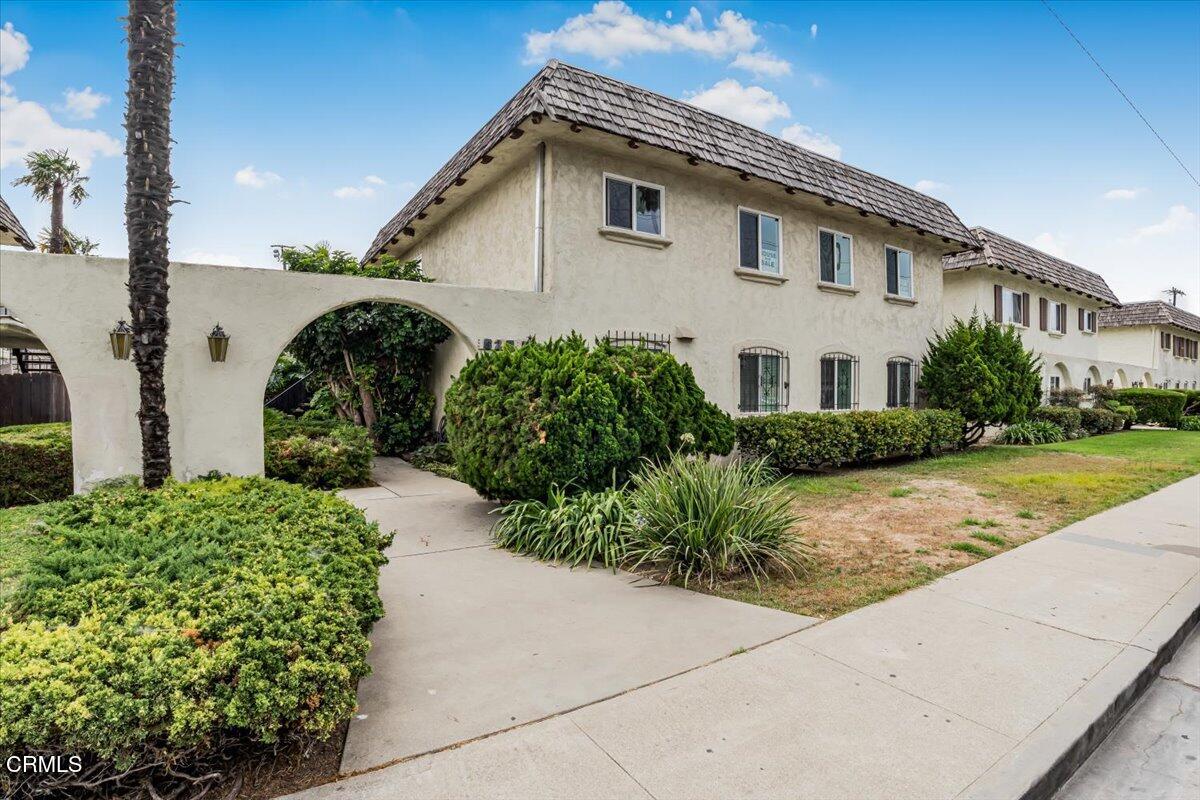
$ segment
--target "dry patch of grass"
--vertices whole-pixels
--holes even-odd
[[[804,517],[796,531],[816,547],[816,565],[805,577],[770,579],[759,592],[750,581],[732,581],[716,587],[716,594],[826,619],[911,589],[1073,522],[1200,472],[1200,435],[1161,432],[1139,437],[1126,433],[1048,447],[986,447],[941,458],[820,475],[790,477],[797,512]]]

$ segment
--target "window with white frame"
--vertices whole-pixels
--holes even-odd
[[[625,229],[641,233],[660,236],[664,234],[663,213],[664,187],[616,176],[605,175],[605,223],[608,227]]]
[[[1080,320],[1081,318],[1081,328],[1084,332],[1091,333],[1095,333],[1097,329],[1097,311],[1091,310],[1081,309]]]
[[[819,230],[820,281],[850,287],[853,283],[852,260],[852,239],[849,235],[827,230]]]
[[[857,397],[857,385],[858,359],[846,353],[829,353],[820,358],[820,408],[824,410],[846,410],[856,408],[858,404]]]
[[[1019,325],[1026,325],[1026,311],[1024,307],[1024,298],[1023,293],[1004,288],[1002,288],[1002,322]]]
[[[1049,302],[1047,308],[1047,326],[1048,330],[1060,333],[1065,333],[1066,329],[1066,307],[1065,303],[1053,302]]]
[[[786,411],[789,399],[789,358],[783,351],[767,347],[752,347],[739,351],[739,412],[771,412]]]
[[[1061,387],[1061,380],[1059,376],[1049,376],[1049,389],[1052,391],[1058,391]]]
[[[777,275],[781,273],[781,222],[779,217],[739,207],[739,267],[758,270],[763,272]]]
[[[911,252],[890,246],[885,246],[887,294],[910,299],[914,296],[913,281],[913,257]]]
[[[912,360],[904,357],[897,357],[887,360],[887,408],[910,407],[914,406],[915,390],[916,366]]]
[[[1091,390],[1093,384],[1091,376],[1086,376],[1083,381],[1083,391],[1088,394]]]

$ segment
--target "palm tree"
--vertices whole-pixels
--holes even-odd
[[[1183,290],[1173,286],[1162,292],[1165,294],[1171,294],[1171,301],[1172,305],[1178,305],[1178,296],[1186,296],[1186,292]]]
[[[83,185],[89,178],[81,176],[79,164],[68,156],[67,151],[46,150],[28,153],[25,158],[27,173],[13,181],[13,186],[26,185],[30,187],[35,198],[43,202],[47,200],[51,201],[51,213],[49,247],[50,253],[65,253],[65,245],[63,211],[64,197],[68,196],[77,208],[88,195]]]
[[[84,236],[78,236],[68,229],[63,228],[63,238],[62,253],[72,255],[90,255],[98,248],[99,244]],[[48,227],[43,229],[38,233],[37,246],[41,252],[51,252],[50,248],[52,243],[52,231]]]
[[[133,351],[139,376],[140,398],[139,419],[142,439],[143,481],[148,488],[158,488],[170,474],[169,426],[163,377],[168,329],[168,228],[173,182],[170,172],[170,104],[173,92],[176,13],[173,0],[130,0],[127,26],[129,74],[125,123],[127,134],[126,224],[128,236],[130,309],[134,336]]]

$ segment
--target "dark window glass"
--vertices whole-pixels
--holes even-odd
[[[633,225],[632,214],[632,185],[628,182],[608,178],[606,182],[607,205],[606,216],[606,225],[613,227],[632,229]]]
[[[740,367],[740,395],[739,410],[744,411],[758,411],[759,361],[757,354],[743,353],[739,355]]]
[[[820,395],[820,408],[825,409],[830,409],[834,408],[836,363],[834,359],[822,359],[820,363],[821,376]]]
[[[892,361],[887,364],[887,407],[908,407],[912,405],[912,363],[907,361]]]
[[[899,288],[899,282],[897,256],[897,251],[890,248],[886,248],[886,276],[887,286],[886,290],[888,294],[897,295]]]
[[[637,210],[637,228],[639,232],[658,235],[662,234],[661,193],[660,189],[638,186],[636,190]]]
[[[747,211],[739,211],[740,267],[758,270],[759,264],[758,239],[758,215]]]
[[[827,231],[820,231],[820,280],[827,282],[834,282],[835,278],[835,269],[834,238],[832,233]]]

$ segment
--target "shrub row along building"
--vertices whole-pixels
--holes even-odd
[[[944,202],[680,101],[552,60],[434,175],[379,233],[363,260],[389,255],[418,260],[436,281],[552,293],[579,333],[666,348],[691,365],[709,397],[730,412],[874,408],[913,405],[919,361],[933,332],[953,318],[979,313],[1016,327],[1045,364],[1045,387],[1197,386],[1200,318],[1165,303],[1121,304],[1101,276],[983,228],[968,229]],[[439,356],[437,387],[443,389],[468,353],[452,340]],[[528,331],[505,329],[478,347],[525,339]]]

